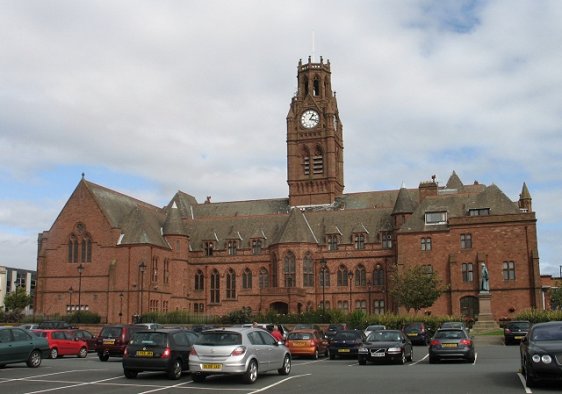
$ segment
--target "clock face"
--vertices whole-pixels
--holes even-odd
[[[312,128],[318,125],[319,121],[319,115],[316,111],[312,110],[307,110],[302,114],[301,119],[301,123],[303,127],[308,128]]]

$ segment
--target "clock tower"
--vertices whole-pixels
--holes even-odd
[[[343,180],[343,151],[342,126],[339,115],[335,93],[331,87],[331,79],[330,62],[324,63],[321,56],[319,63],[313,63],[310,57],[305,65],[299,60],[297,77],[298,85],[296,94],[292,99],[287,117],[287,162],[288,170],[289,202],[291,206],[330,205],[334,203],[335,199],[343,194],[344,185]]]

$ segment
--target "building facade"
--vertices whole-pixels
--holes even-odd
[[[246,307],[263,312],[272,309],[282,313],[296,313],[316,309],[361,310],[372,313],[399,312],[389,294],[393,272],[421,263],[439,275],[449,287],[431,309],[432,314],[477,314],[481,262],[489,269],[493,314],[497,319],[529,307],[539,307],[541,290],[535,215],[529,190],[523,182],[520,197],[512,202],[496,185],[464,184],[454,170],[445,185],[439,185],[435,179],[421,182],[418,188],[344,193],[343,125],[331,83],[330,62],[314,62],[310,59],[297,65],[298,90],[291,100],[287,119],[287,177],[289,196],[284,198],[215,203],[209,200],[199,204],[192,195],[177,192],[166,207],[161,208],[90,182],[83,177],[49,230],[39,234],[38,245],[36,311],[48,315],[84,310],[96,312],[107,322],[129,321],[132,315],[153,311],[166,312],[178,310],[220,315]]]
[[[34,298],[36,285],[36,272],[34,271],[15,268],[10,267],[0,266],[0,306],[1,310],[5,309],[4,299],[8,293],[16,291],[17,288],[21,288],[25,289],[26,293]],[[33,314],[33,310],[31,306],[29,306],[24,309],[23,313],[27,315]]]

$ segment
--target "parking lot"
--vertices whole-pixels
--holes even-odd
[[[547,384],[531,390],[525,387],[522,378],[518,373],[519,368],[518,347],[487,341],[477,345],[477,358],[473,364],[455,361],[429,365],[427,358],[427,349],[422,346],[415,346],[413,362],[405,365],[379,365],[369,364],[360,367],[355,359],[318,360],[294,359],[291,373],[287,376],[281,376],[276,373],[261,374],[254,385],[243,384],[236,377],[213,377],[202,383],[194,383],[186,373],[180,380],[168,380],[162,373],[141,373],[136,380],[124,378],[120,358],[112,358],[107,362],[101,362],[93,352],[83,359],[70,357],[43,360],[42,366],[34,370],[22,364],[9,365],[0,370],[0,391],[8,394],[53,392],[58,393],[167,393],[308,393],[499,393],[552,393],[561,391],[562,384]]]

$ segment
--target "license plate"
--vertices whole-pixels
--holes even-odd
[[[111,345],[115,343],[115,339],[103,339],[103,344],[111,344]]]
[[[346,348],[342,348],[337,350],[339,351],[337,352],[347,353],[345,352],[350,352],[350,349]]]
[[[136,356],[139,357],[153,357],[153,352],[151,351],[136,351]]]
[[[523,336],[515,336],[514,339],[519,340],[523,338]]]
[[[202,364],[202,370],[222,370],[222,364]]]
[[[385,353],[374,353],[373,352],[372,357],[385,357]]]
[[[409,333],[406,335],[411,336],[416,336],[419,334],[415,333]]]
[[[301,341],[297,341],[293,342],[294,347],[295,346],[298,347],[306,346],[307,344],[307,342]]]
[[[453,343],[446,343],[442,344],[442,347],[451,348],[456,348],[457,346],[457,344]]]

